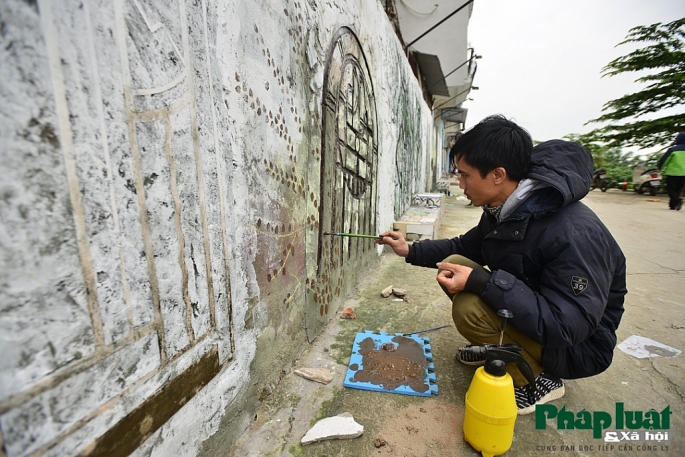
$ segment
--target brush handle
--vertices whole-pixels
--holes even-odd
[[[441,329],[449,326],[449,324],[445,324],[447,325],[444,325],[427,329],[409,333],[405,333],[403,334],[404,336],[416,334],[424,333],[433,331]]]
[[[343,236],[350,237],[363,238],[376,239],[380,239],[383,237],[371,235],[355,234],[344,233],[334,232],[330,232],[327,234],[334,236]]]

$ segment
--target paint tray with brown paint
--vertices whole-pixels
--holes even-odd
[[[429,338],[421,338],[418,334],[406,335],[399,333],[392,335],[382,332],[377,334],[368,330],[362,333],[357,333],[354,341],[349,364],[344,383],[344,387],[375,391],[420,396],[426,396],[437,395],[438,391]]]

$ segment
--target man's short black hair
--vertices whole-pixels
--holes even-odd
[[[450,161],[454,164],[462,158],[468,165],[477,169],[483,178],[491,171],[498,167],[503,167],[507,172],[509,178],[515,181],[519,181],[525,178],[531,157],[533,146],[532,138],[526,130],[501,115],[492,115],[482,120],[463,135],[450,150]]]

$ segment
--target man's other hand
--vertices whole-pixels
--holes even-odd
[[[436,278],[439,284],[443,286],[450,294],[456,294],[463,291],[469,276],[473,270],[472,268],[464,266],[443,262],[438,265],[439,271]]]
[[[407,257],[409,253],[409,246],[401,232],[393,231],[388,231],[379,235],[381,239],[374,240],[374,243],[380,245],[386,245],[390,246],[397,255],[403,257]]]

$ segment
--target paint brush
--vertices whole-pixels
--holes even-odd
[[[404,336],[416,334],[424,333],[437,330],[450,326],[451,325],[447,324],[445,325],[444,325],[427,329],[413,332],[409,333],[403,333],[402,335]]]
[[[352,234],[348,233],[332,232],[324,232],[324,235],[339,236],[352,237],[361,238],[378,239],[382,239],[382,237],[377,235]]]

